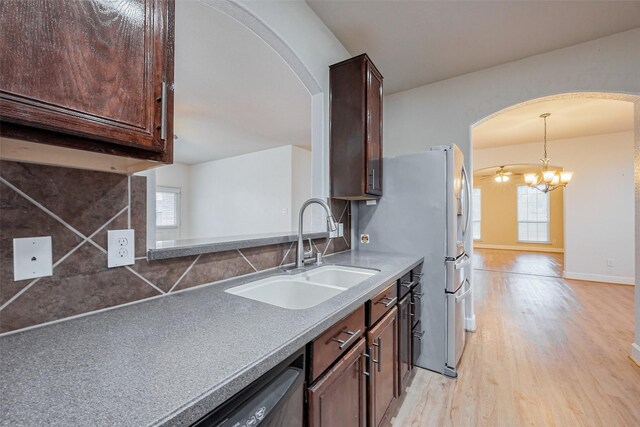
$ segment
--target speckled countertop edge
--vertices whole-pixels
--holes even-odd
[[[146,252],[148,260],[158,260],[196,255],[239,249],[243,249],[270,245],[284,243],[295,242],[298,237],[296,233],[290,234],[271,235],[264,237],[265,235],[229,237],[230,240],[224,241],[225,238],[213,239],[198,239],[179,241],[181,240],[173,241],[172,246],[150,249]],[[304,233],[303,239],[312,239],[327,238],[330,234],[327,232]]]
[[[306,310],[286,310],[225,293],[225,289],[275,274],[273,270],[183,291],[173,302],[159,299],[69,321],[66,329],[64,322],[0,339],[0,346],[18,342],[17,348],[1,352],[11,361],[2,360],[3,394],[12,390],[13,394],[3,397],[0,425],[34,425],[43,422],[53,425],[68,425],[81,420],[97,425],[129,425],[188,426],[241,390],[372,297],[391,281],[395,280],[419,264],[423,260],[417,256],[352,251],[326,257],[326,263],[380,269],[379,273],[323,303]],[[126,377],[136,375],[135,364],[130,360],[131,344],[125,347],[128,333],[134,341],[151,335],[148,345],[141,344],[141,356],[148,359],[164,352],[169,360],[160,360],[150,367],[141,363],[140,379]],[[104,360],[104,351],[99,348],[80,357],[74,352],[74,345],[114,346],[121,345],[114,350],[115,361]],[[188,330],[185,334],[175,335],[177,331],[151,330],[158,321],[159,310],[162,316]],[[236,332],[262,329],[262,333],[271,335],[250,337],[258,347],[255,356],[248,348],[242,337],[233,337],[234,327]],[[212,366],[216,365],[215,351],[221,363],[236,364],[231,368],[204,366],[198,362],[200,346],[212,353]],[[49,394],[33,395],[44,384],[48,385],[47,377],[63,384],[61,395]],[[20,354],[39,345],[59,345],[70,337],[69,349],[38,348],[35,356],[20,358]],[[161,389],[176,384],[172,392],[184,391],[185,399],[164,395]],[[245,318],[254,318],[239,326],[228,315],[238,310]],[[79,401],[75,387],[89,386],[86,400]],[[146,393],[151,401],[130,402],[139,392]],[[81,383],[88,378],[106,386],[105,390]],[[200,378],[198,370],[202,370],[203,381],[209,376],[215,379],[205,386],[196,384]],[[184,313],[185,308],[194,310],[197,318],[204,317],[203,325],[193,323],[193,313]],[[103,365],[76,367],[95,357]],[[52,368],[59,369],[61,364],[69,370],[65,376],[51,373]],[[202,309],[220,303],[220,315]],[[210,340],[226,342],[223,346],[212,345],[209,341],[202,342],[202,333]],[[165,369],[186,364],[182,374]],[[123,403],[113,398],[113,390],[121,391]],[[114,376],[114,369],[124,363],[126,370]],[[100,393],[113,400],[106,402],[100,399]],[[105,330],[114,335],[103,339]],[[182,353],[190,358],[181,363]],[[39,408],[46,413],[29,413]],[[44,354],[53,354],[53,363]],[[7,411],[12,403],[20,406]],[[207,327],[207,322],[213,322],[212,327]],[[60,414],[63,407],[68,413]]]

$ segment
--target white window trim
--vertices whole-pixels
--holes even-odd
[[[181,222],[181,188],[175,187],[169,187],[157,186],[155,190],[157,194],[157,192],[162,192],[173,193],[177,194],[176,205],[176,225],[164,226],[155,224],[157,229],[164,229],[168,230],[173,229],[179,229]]]
[[[550,195],[548,192],[546,200],[547,202],[547,207],[548,221],[518,221],[519,216],[518,195],[516,188],[516,207],[517,211],[516,213],[517,227],[516,232],[518,236],[517,242],[520,243],[534,244],[547,245],[551,245],[550,232],[551,213],[550,208]],[[536,241],[528,240],[523,240],[519,239],[519,223],[523,223],[530,224],[528,223],[543,224],[547,224],[547,235],[548,239],[545,241],[534,240]],[[517,187],[528,187],[525,185],[520,185]]]

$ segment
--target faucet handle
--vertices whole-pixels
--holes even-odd
[[[309,249],[308,251],[304,251],[304,256],[305,258],[309,258],[312,257],[313,253],[312,239],[311,241],[310,237],[308,240],[309,244]]]

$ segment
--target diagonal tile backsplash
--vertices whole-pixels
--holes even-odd
[[[14,162],[0,161],[0,334],[68,317],[182,290],[192,287],[272,268],[293,262],[295,245],[290,243],[156,261],[146,260],[146,177],[140,177]],[[53,277],[13,282],[13,264],[12,241],[15,237],[53,236]],[[134,228],[136,235],[136,263],[132,266],[107,269],[107,229]],[[342,200],[331,200],[332,213],[344,226],[344,238],[313,240],[314,249],[329,254],[350,249],[350,203]]]

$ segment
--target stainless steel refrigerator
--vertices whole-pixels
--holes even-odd
[[[358,216],[359,233],[368,235],[369,244],[360,244],[360,250],[370,250],[400,253],[410,253],[423,255],[425,260],[422,281],[421,315],[424,334],[420,342],[422,347],[415,365],[453,377],[457,376],[457,366],[465,345],[465,300],[471,293],[470,259],[465,246],[466,235],[470,230],[470,186],[462,152],[456,145],[436,147],[422,153],[384,158],[383,197],[374,205],[360,204]]]

